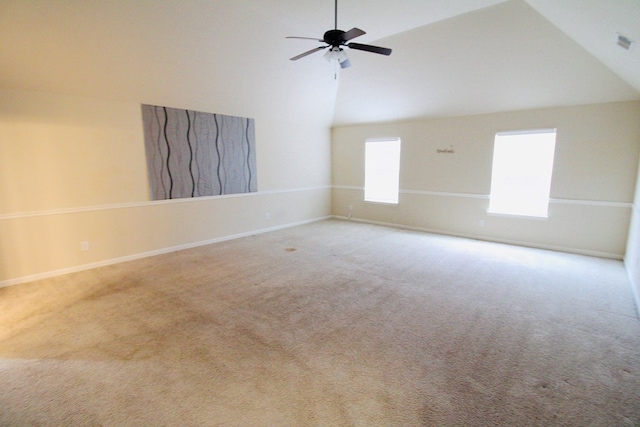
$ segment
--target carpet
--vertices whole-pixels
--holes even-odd
[[[619,261],[421,233],[347,221],[329,220],[0,289],[0,425],[132,426],[149,425],[272,426],[636,426],[640,424],[640,326],[626,272]]]

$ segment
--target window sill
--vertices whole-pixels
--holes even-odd
[[[386,202],[378,201],[364,200],[365,203],[378,205],[391,206],[397,206],[400,204],[397,202]]]
[[[549,220],[549,216],[538,216],[519,214],[514,214],[486,211],[489,216],[499,217],[503,217],[519,219],[535,220],[544,221]]]

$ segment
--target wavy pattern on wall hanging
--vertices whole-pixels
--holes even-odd
[[[253,119],[142,104],[142,112],[146,155],[152,200],[158,200],[221,195],[253,192],[257,191],[255,136],[255,124]]]

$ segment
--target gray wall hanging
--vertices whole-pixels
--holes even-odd
[[[142,104],[142,112],[146,155],[152,200],[157,200],[257,192],[255,136],[255,124],[253,119]]]

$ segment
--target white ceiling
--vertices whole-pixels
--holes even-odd
[[[638,92],[613,71],[523,1],[509,1],[471,12],[379,40],[380,44],[395,48],[390,58],[350,51],[353,67],[343,74],[336,105],[335,124],[394,120],[416,117],[465,115],[499,111],[540,108],[549,106],[572,105],[638,99]],[[610,37],[611,50],[623,50],[614,44],[614,37]]]
[[[0,0],[0,87],[69,93],[256,117],[277,107],[284,119],[305,114],[327,125],[480,113],[565,105],[640,99],[640,47],[627,52],[615,44],[617,31],[640,43],[640,0],[340,0],[338,26],[345,30],[355,26],[369,32],[355,41],[394,48],[390,57],[350,50],[352,67],[343,71],[335,82],[333,68],[319,53],[292,63],[288,58],[316,46],[314,41],[284,39],[288,35],[319,37],[333,26],[333,0],[108,0],[98,2],[82,0]]]

